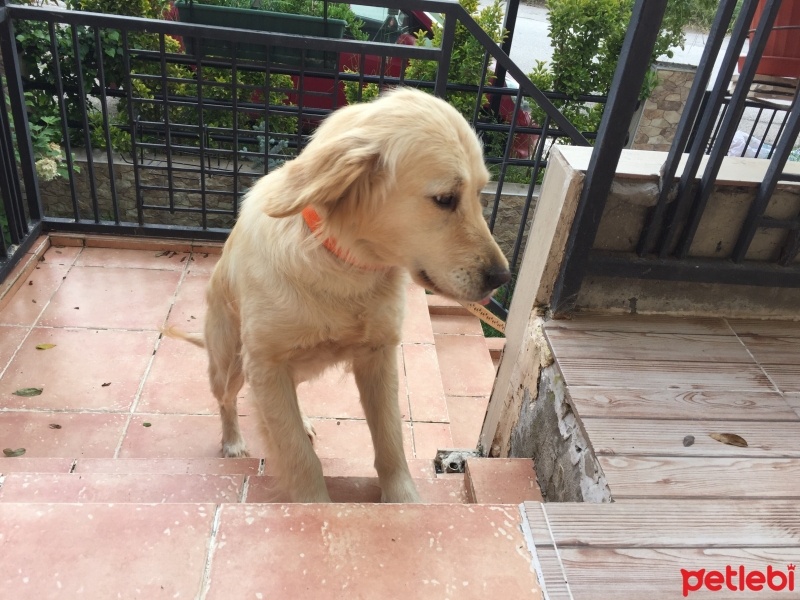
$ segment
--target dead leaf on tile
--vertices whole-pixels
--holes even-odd
[[[149,422],[144,422],[143,425],[145,427],[151,427],[151,423]]]
[[[63,427],[59,424],[55,423],[48,424],[50,429],[60,429]]]
[[[106,382],[101,384],[102,387],[107,387],[111,385],[111,382]]]
[[[43,388],[36,388],[32,387],[30,388],[22,388],[17,390],[13,392],[13,395],[24,397],[31,397],[41,395],[43,391]]]
[[[739,447],[748,447],[748,444],[745,439],[740,436],[736,434],[728,433],[710,433],[709,436],[713,439],[724,444]]]
[[[168,255],[170,251],[169,250],[166,250],[158,252],[155,255],[155,257],[160,257]]]
[[[56,345],[57,344],[47,343],[42,343],[44,344],[40,344],[36,345],[36,349],[39,350],[47,350],[55,347]]]
[[[16,449],[6,448],[2,451],[6,457],[19,457],[25,454],[26,450],[25,448],[18,448]]]

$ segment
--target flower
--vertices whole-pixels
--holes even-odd
[[[54,179],[58,176],[58,165],[55,159],[49,158],[43,158],[35,162],[37,174],[45,181],[50,181]]]
[[[62,150],[60,145],[54,142],[50,142],[48,145],[51,150],[60,154]]]

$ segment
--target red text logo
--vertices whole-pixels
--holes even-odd
[[[763,590],[782,591],[795,591],[795,564],[788,564],[785,571],[768,565],[766,571],[754,570],[746,570],[744,566],[739,564],[738,569],[728,565],[724,571],[699,569],[695,570],[681,569],[683,588],[683,596],[687,597],[689,593],[705,589],[713,592],[725,589],[731,591],[759,591]]]

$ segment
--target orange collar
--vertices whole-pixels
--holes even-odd
[[[382,266],[372,265],[365,265],[355,260],[349,252],[340,248],[334,237],[328,237],[322,240],[322,245],[335,256],[344,262],[356,267],[363,269],[376,271],[386,269]],[[308,206],[302,210],[303,219],[311,231],[316,235],[322,223],[322,219],[313,207]]]

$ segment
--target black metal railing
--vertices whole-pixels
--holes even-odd
[[[525,191],[518,221],[501,225],[513,230],[505,249],[514,268],[518,266],[537,190],[552,142],[559,138],[584,146],[593,133],[582,134],[551,104],[558,94],[541,92],[458,3],[441,0],[366,0],[363,4],[443,15],[442,47],[304,36],[8,4],[0,0],[0,36],[2,45],[4,101],[0,109],[2,164],[0,184],[8,225],[2,225],[6,239],[0,253],[0,279],[11,269],[25,240],[43,230],[214,239],[224,239],[237,216],[240,198],[258,177],[300,152],[318,121],[348,100],[357,101],[384,86],[406,85],[427,89],[442,97],[470,103],[464,111],[484,141],[487,162],[498,183],[486,217],[497,234],[508,183],[520,183]],[[483,63],[478,82],[451,81],[448,77],[457,27],[463,27],[482,49]],[[56,161],[64,176],[51,181],[33,145],[41,141],[42,114],[48,115],[47,132],[57,131],[60,156]],[[405,74],[410,61],[433,66],[414,80]],[[531,122],[528,105],[536,104],[546,115],[542,123]],[[507,73],[504,82],[495,79],[495,69]]]
[[[783,172],[800,132],[800,103],[795,92],[790,107],[780,108],[748,97],[766,43],[782,0],[766,0],[756,29],[750,30],[759,0],[743,0],[713,86],[707,91],[715,63],[732,20],[737,0],[723,0],[719,7],[672,145],[663,168],[657,202],[647,215],[635,253],[602,251],[593,249],[613,172],[597,173],[590,167],[573,233],[574,239],[562,268],[553,304],[557,313],[568,312],[574,305],[583,279],[588,275],[783,287],[800,287],[800,269],[795,262],[800,246],[800,215],[785,219],[770,218],[765,212],[779,182],[800,181],[800,177]],[[737,240],[730,254],[712,258],[694,256],[691,251],[726,155],[747,154],[747,145],[751,155],[769,158],[769,166],[750,203],[747,215],[736,234]],[[782,230],[786,233],[781,247],[770,260],[748,259],[748,252],[758,229]],[[755,127],[741,124],[745,109],[757,111],[756,122],[767,122],[766,132],[756,141]],[[745,60],[732,93],[729,87],[747,35],[751,37]],[[737,153],[730,150],[737,134],[746,149]],[[588,181],[592,177],[601,179],[596,190],[591,190]]]

